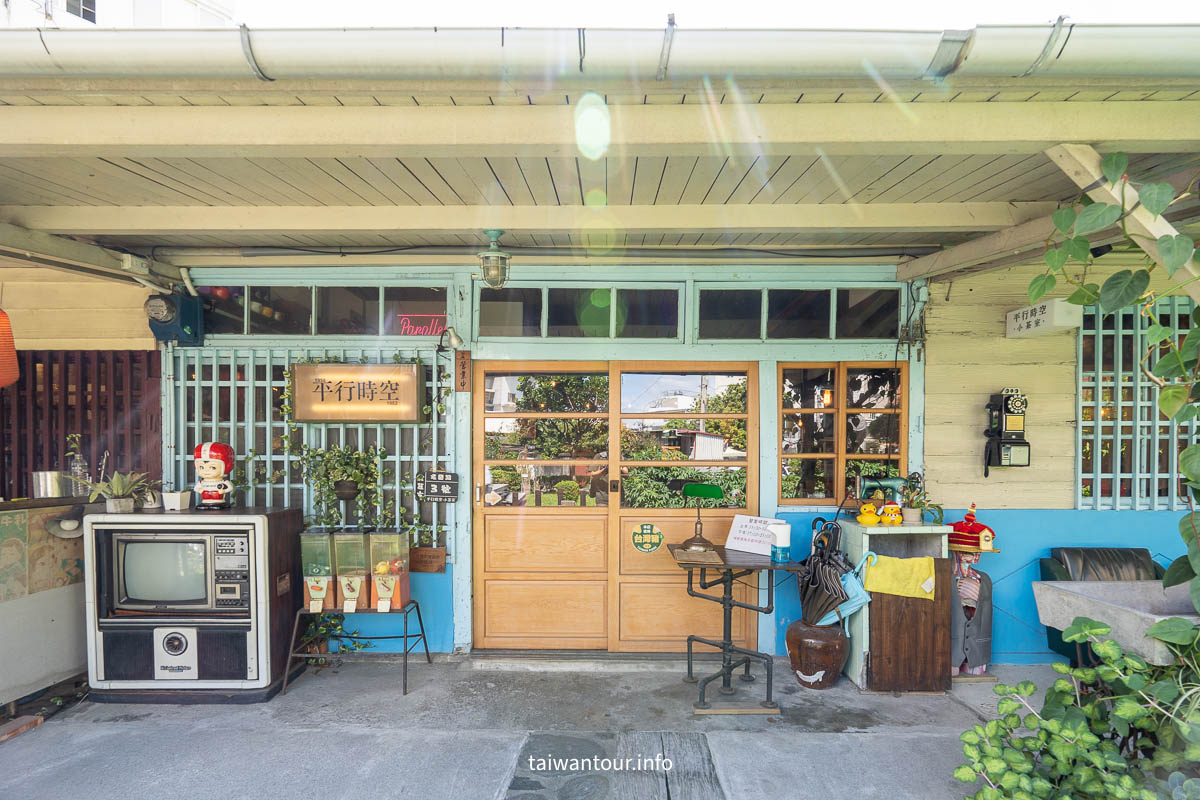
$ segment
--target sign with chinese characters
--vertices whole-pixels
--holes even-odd
[[[472,360],[470,350],[457,350],[455,353],[455,366],[454,389],[457,392],[470,392],[472,389]]]
[[[770,518],[738,514],[734,518],[725,546],[727,550],[735,550],[770,556],[772,547],[775,541],[775,535],[771,525],[777,521]]]
[[[325,364],[301,364],[293,366],[292,399],[292,418],[298,422],[421,422],[419,364],[352,364],[330,363]]]
[[[416,485],[417,499],[422,502],[447,503],[454,503],[458,497],[458,477],[456,473],[433,470],[418,474]]]
[[[1068,303],[1064,298],[1044,300],[1033,305],[1006,312],[1006,338],[1026,338],[1046,335],[1075,329],[1082,325],[1082,306]]]
[[[662,545],[663,535],[660,529],[651,523],[643,523],[636,526],[632,532],[632,542],[637,550],[646,553],[654,552]]]

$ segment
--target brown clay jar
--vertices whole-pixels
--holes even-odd
[[[800,685],[813,689],[825,689],[831,687],[837,682],[849,654],[849,640],[839,624],[824,626],[809,625],[802,620],[796,620],[788,626],[785,637],[792,670]]]

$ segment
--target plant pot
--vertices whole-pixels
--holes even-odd
[[[180,511],[189,509],[192,503],[193,495],[193,491],[164,491],[162,494],[162,501],[164,510],[169,511]]]
[[[902,518],[903,524],[913,525],[920,524],[922,520],[922,509],[905,507],[902,510]]]
[[[136,499],[129,496],[125,498],[111,498],[106,500],[106,509],[108,513],[132,513],[135,509]]]
[[[792,670],[801,686],[812,689],[826,689],[836,685],[849,654],[849,641],[840,624],[825,626],[810,625],[801,620],[796,620],[789,625],[784,635]]]
[[[340,480],[333,483],[333,490],[338,499],[345,501],[353,500],[358,496],[360,489],[358,482],[351,480]]]

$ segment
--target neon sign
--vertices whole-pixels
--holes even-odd
[[[419,314],[401,313],[396,315],[397,321],[392,332],[394,334],[406,336],[440,336],[446,327],[446,314]]]

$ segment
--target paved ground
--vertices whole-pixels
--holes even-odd
[[[501,659],[464,659],[411,667],[409,696],[400,695],[398,664],[358,662],[299,679],[286,696],[255,706],[162,706],[85,703],[0,746],[0,799],[169,800],[194,797],[253,798],[517,800],[601,800],[605,798],[728,800],[784,798],[917,798],[935,800],[963,797],[965,787],[949,778],[960,759],[957,735],[995,707],[990,685],[957,686],[953,696],[894,696],[861,694],[845,680],[826,692],[807,691],[790,678],[785,660],[777,662],[778,694],[783,710],[779,716],[694,716],[695,686],[681,682],[675,663],[542,662],[539,669]],[[632,758],[625,770],[593,769],[591,764],[537,761],[549,758]],[[998,667],[997,676],[1008,683],[1028,677],[1045,686],[1049,669]],[[740,690],[749,700],[762,690],[761,680]],[[669,773],[654,758],[660,754],[675,761]]]

